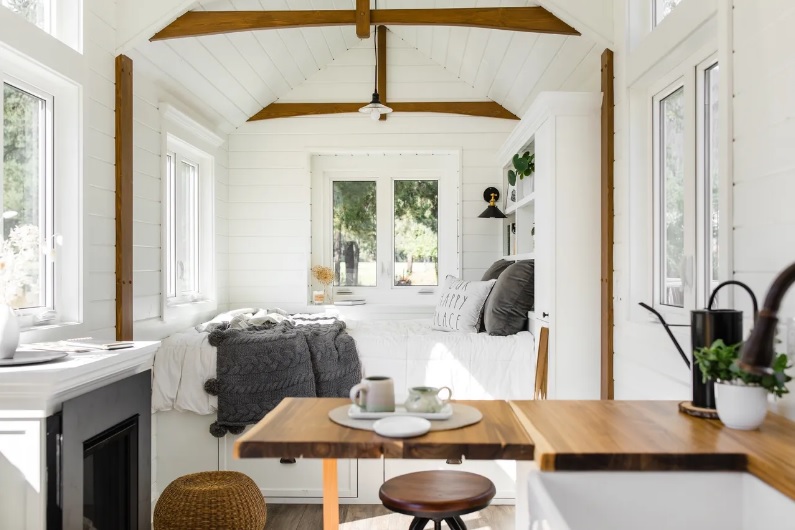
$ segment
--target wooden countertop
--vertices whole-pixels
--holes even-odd
[[[454,430],[431,432],[421,436],[403,439],[382,437],[371,431],[359,430],[338,425],[329,419],[328,411],[351,402],[346,398],[286,398],[252,429],[235,442],[235,456],[241,458],[287,457],[324,458],[387,458],[434,459],[462,458],[488,460],[494,459],[529,460],[533,459],[533,444],[507,401],[455,401],[480,409],[484,418],[476,424]]]
[[[748,471],[795,501],[795,423],[772,412],[758,431],[739,431],[724,427],[720,421],[694,418],[678,412],[677,402],[641,401],[512,401],[511,406],[535,443],[536,449],[535,459],[542,471],[641,471],[656,470],[727,471]]]

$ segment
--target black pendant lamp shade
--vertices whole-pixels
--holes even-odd
[[[370,115],[371,118],[376,121],[379,120],[381,115],[391,113],[393,109],[381,103],[378,91],[377,75],[378,69],[377,35],[378,27],[374,24],[375,57],[376,61],[374,80],[374,90],[371,102],[359,109],[359,112]]]
[[[494,187],[488,187],[484,192],[483,196],[485,201],[489,203],[488,207],[477,217],[482,218],[506,218],[507,216],[496,206],[496,202],[500,197],[500,193],[498,189]]]

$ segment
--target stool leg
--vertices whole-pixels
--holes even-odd
[[[424,530],[426,525],[430,521],[427,518],[415,517],[410,525],[409,530]]]
[[[462,519],[458,516],[453,517],[445,519],[445,521],[448,525],[451,530],[467,530],[466,526]]]

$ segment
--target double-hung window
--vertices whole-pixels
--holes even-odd
[[[172,126],[169,119],[178,112],[169,107],[163,118],[168,127],[164,133],[165,145],[163,189],[164,193],[163,210],[163,319],[186,318],[195,313],[214,309],[217,303],[215,292],[214,158],[206,152],[185,141],[169,131]]]
[[[336,295],[364,298],[369,302],[409,301],[421,302],[417,295],[432,294],[447,274],[458,274],[457,209],[457,187],[454,155],[393,155],[376,158],[353,156],[316,156],[313,160],[312,263],[331,267],[334,273],[333,285]]]
[[[721,203],[721,184],[719,160],[719,66],[714,56],[702,62],[685,64],[679,72],[682,76],[652,96],[653,146],[654,278],[654,296],[657,306],[675,310],[692,309],[706,304],[709,294],[725,274],[721,269]]]

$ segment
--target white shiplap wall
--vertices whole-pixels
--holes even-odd
[[[161,138],[162,121],[160,106],[171,99],[146,73],[135,73],[134,78],[134,142],[135,146],[134,163],[134,306],[135,336],[139,339],[159,339],[196,323],[197,317],[177,317],[166,322],[162,320],[162,220],[163,185],[162,181]],[[224,310],[229,302],[226,285],[227,251],[227,162],[226,144],[217,149],[207,153],[215,159],[216,229],[216,267],[218,310],[212,314]]]
[[[395,114],[384,122],[374,122],[359,114],[295,118],[247,123],[229,136],[229,289],[231,306],[278,305],[288,309],[306,306],[310,236],[310,189],[309,154],[315,150],[370,150],[455,149],[461,151],[462,237],[462,276],[468,279],[479,279],[486,268],[501,255],[501,222],[476,217],[487,206],[481,196],[487,186],[501,186],[502,176],[495,154],[517,122],[511,121],[438,114]],[[389,53],[389,100],[484,100],[476,88],[463,81],[390,31],[388,35]],[[366,101],[372,90],[372,47],[366,40],[351,48],[279,101]],[[544,74],[557,79],[572,90],[592,89],[595,71],[598,85],[598,61],[593,57],[593,64],[577,73],[570,72],[570,63],[561,63],[561,70],[550,69]]]
[[[457,116],[396,114],[384,122],[374,122],[361,114],[263,121],[245,125],[229,139],[229,289],[231,306],[280,306],[288,309],[306,306],[310,239],[310,189],[309,154],[314,150],[365,150],[460,149],[462,154],[463,277],[478,280],[483,272],[501,253],[501,224],[498,220],[476,218],[486,205],[481,196],[485,187],[501,185],[501,176],[495,154],[515,124],[511,121]]]
[[[733,0],[734,97],[733,101],[734,123],[734,187],[733,200],[734,270],[735,278],[748,284],[761,300],[777,273],[795,261],[795,159],[792,155],[795,135],[795,59],[791,53],[795,45],[795,34],[791,31],[795,20],[795,4],[787,0]],[[795,295],[791,292],[785,300],[780,313],[782,320],[795,317]],[[795,398],[790,396],[780,403],[789,416],[795,418]],[[779,347],[786,348],[786,340]],[[748,304],[743,309],[748,313]]]
[[[795,17],[795,5],[786,0],[759,2],[752,0],[732,0],[730,41],[724,33],[719,34],[720,45],[733,51],[732,135],[733,181],[731,226],[733,237],[733,277],[750,285],[761,302],[776,273],[795,260],[795,211],[791,206],[795,191],[795,160],[791,155],[791,146],[795,141],[795,124],[791,119],[795,112],[795,62],[790,52],[795,44],[795,36],[791,30]],[[617,398],[685,399],[690,395],[690,376],[659,325],[634,323],[629,317],[630,305],[639,302],[629,298],[629,285],[632,275],[629,265],[631,255],[644,249],[629,248],[629,187],[631,178],[643,178],[638,175],[630,176],[627,167],[628,117],[625,73],[626,49],[622,32],[617,32],[616,105],[616,284],[615,373]],[[795,296],[790,294],[781,309],[782,318],[795,317]],[[626,2],[616,2],[616,27],[626,21]],[[749,315],[751,310],[744,295],[737,294],[735,305]],[[788,398],[781,402],[784,411],[795,418],[795,400]],[[691,343],[686,329],[677,333],[683,345]]]
[[[115,0],[84,0],[84,50],[81,56],[0,6],[0,42],[30,55],[32,59],[82,85],[83,127],[82,202],[84,210],[83,256],[83,326],[49,330],[23,335],[23,340],[54,340],[78,335],[111,338],[115,336],[115,86],[116,6]],[[161,338],[174,329],[159,321],[160,259],[160,130],[158,103],[170,95],[163,87],[142,76],[135,76],[134,180],[134,278],[136,338]],[[216,154],[218,234],[216,243],[218,268],[224,271],[226,266],[226,149],[224,145]],[[218,280],[220,308],[227,305],[226,274],[221,272]],[[145,337],[138,334],[143,325]]]

